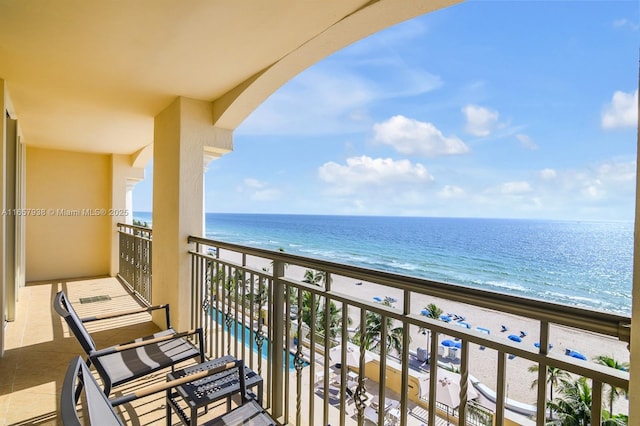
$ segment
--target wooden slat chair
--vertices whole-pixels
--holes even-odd
[[[237,368],[240,382],[239,390],[242,404],[229,412],[205,423],[204,426],[230,426],[237,425],[274,426],[278,425],[248,392],[244,379],[244,362],[239,360],[225,364],[210,370],[203,371],[171,381],[152,385],[130,394],[109,400],[99,387],[97,382],[81,357],[76,357],[71,361],[64,379],[61,396],[61,411],[62,421],[65,426],[96,425],[105,426],[120,425],[124,424],[112,407],[173,388],[182,384],[201,379],[210,375]],[[84,406],[81,410],[82,414],[82,423],[77,408],[78,404],[81,400],[81,389],[85,389]]]
[[[169,305],[160,305],[123,312],[119,312],[84,318],[78,316],[65,294],[62,290],[55,296],[53,305],[56,312],[64,318],[72,332],[81,345],[87,356],[86,365],[94,365],[103,382],[104,392],[108,398],[113,386],[117,386],[147,375],[158,370],[174,366],[179,363],[194,358],[199,358],[199,362],[205,362],[203,333],[201,328],[178,333],[170,326]],[[85,327],[83,323],[99,320],[155,310],[165,309],[167,321],[167,329],[150,336],[140,338],[133,341],[98,350],[91,336]],[[198,347],[188,341],[187,336],[198,335]]]

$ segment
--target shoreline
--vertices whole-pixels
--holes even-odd
[[[526,334],[520,343],[532,349],[539,336],[539,321],[514,315],[416,293],[412,293],[410,312],[418,313],[430,303],[435,303],[445,314],[452,313],[465,317],[465,321],[474,329],[480,327],[488,329],[493,337],[504,338],[511,334],[520,335],[523,330]],[[627,343],[608,337],[589,332],[575,330],[567,327],[550,324],[549,341],[553,346],[551,353],[564,354],[567,348],[585,355],[587,362],[592,362],[595,357],[602,355],[610,356],[620,362],[629,362],[629,353]],[[537,375],[527,371],[534,363],[519,357],[507,360],[507,381],[506,398],[526,404],[535,404],[537,395],[536,388],[531,386]],[[332,275],[332,290],[357,298],[373,302],[373,297],[383,298],[388,297],[394,298],[399,301],[391,305],[398,309],[402,309],[402,290],[376,284]],[[497,373],[497,351],[490,349],[481,350],[478,345],[469,344],[469,372],[484,385],[495,390]],[[419,348],[428,348],[425,336],[419,333],[417,327],[412,327],[410,351],[415,352]],[[302,267],[290,265],[287,270],[287,276],[302,281],[305,271]],[[269,261],[248,256],[247,265],[257,269],[270,266]],[[239,263],[241,259],[240,254],[222,250],[220,258]],[[622,397],[615,402],[614,412],[628,412],[628,402]],[[501,332],[502,325],[506,325],[509,331]],[[351,320],[356,321],[358,317],[350,313]],[[439,342],[448,338],[444,335],[440,335]],[[358,327],[354,322],[352,328]],[[438,359],[448,363],[446,359]]]

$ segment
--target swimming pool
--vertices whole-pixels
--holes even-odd
[[[224,329],[229,332],[231,336],[240,336],[243,332],[245,345],[249,349],[257,353],[259,349],[257,344],[252,336],[251,329],[248,327],[234,320],[235,328],[232,323],[231,329],[227,326],[224,320],[224,314],[218,311],[214,308],[212,308],[212,313],[217,311],[216,320],[219,324],[224,324]],[[269,340],[265,338],[260,352],[263,359],[267,360],[269,351]],[[289,363],[289,370],[295,370],[295,354],[291,353],[288,353]],[[283,350],[283,356],[287,355],[286,350]],[[305,366],[310,365],[305,360],[304,365]],[[256,334],[254,330],[253,336],[254,338]]]

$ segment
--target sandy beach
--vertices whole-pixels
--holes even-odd
[[[490,330],[492,336],[506,339],[509,334],[520,335],[521,330],[527,333],[520,344],[533,348],[539,337],[539,323],[534,320],[429,296],[413,293],[411,300],[411,312],[418,313],[430,303],[434,303],[446,313],[454,313],[465,317],[465,321],[473,328],[482,327]],[[593,362],[594,358],[600,355],[608,355],[621,362],[629,362],[629,353],[626,343],[604,336],[555,325],[550,326],[550,342],[553,346],[552,353],[564,354],[566,348],[579,352],[587,357],[587,362]],[[507,397],[526,404],[534,404],[536,399],[536,389],[531,387],[532,381],[538,377],[527,370],[533,363],[519,357],[507,361]],[[399,301],[392,305],[402,310],[402,291],[385,286],[332,275],[332,290],[347,294],[359,299],[370,300],[376,296],[381,298],[390,297]],[[482,350],[476,345],[470,345],[469,358],[470,374],[492,390],[496,388],[497,351],[489,349]],[[417,329],[412,333],[410,350],[415,352],[418,347],[427,347],[426,336],[420,334]],[[302,280],[305,269],[290,265],[287,269],[287,277]],[[253,267],[259,269],[270,267],[270,263],[262,259],[248,258],[247,263]],[[615,406],[614,412],[628,412],[628,402],[623,398],[619,398]],[[221,257],[236,262],[240,262],[240,255],[222,251]],[[357,317],[350,313],[355,328]],[[502,324],[510,330],[501,333]],[[448,336],[440,336],[440,342]],[[448,363],[452,360],[442,360]]]

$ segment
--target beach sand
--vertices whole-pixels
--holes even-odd
[[[411,299],[411,313],[418,313],[430,303],[434,303],[446,313],[454,313],[465,317],[465,321],[473,328],[480,327],[490,329],[491,335],[506,339],[509,334],[520,335],[521,330],[527,334],[522,340],[521,344],[533,349],[539,337],[539,323],[535,320],[429,296],[413,293]],[[562,354],[568,348],[581,353],[586,356],[589,362],[599,355],[608,355],[621,362],[629,362],[629,353],[626,343],[613,338],[551,324],[549,342],[553,345],[552,352]],[[537,373],[529,373],[528,369],[533,363],[520,357],[507,360],[507,397],[526,404],[534,404],[536,400],[536,388],[531,387],[532,383],[537,377]],[[332,275],[332,290],[361,299],[370,301],[376,296],[381,298],[390,297],[397,299],[393,306],[402,310],[402,290],[334,275]],[[471,375],[490,388],[495,390],[497,371],[497,351],[489,349],[482,350],[476,345],[471,344],[469,352],[469,370]],[[427,348],[426,336],[419,333],[417,327],[412,327],[410,350],[415,352],[418,347]],[[286,271],[289,278],[302,280],[305,270],[296,266],[289,266]],[[248,257],[247,264],[258,269],[271,267],[269,261]],[[628,401],[621,397],[615,405],[614,412],[628,412]],[[242,258],[236,253],[222,252],[221,257],[237,262]],[[350,315],[353,321],[352,327],[357,327],[358,316],[350,311]],[[502,324],[510,329],[506,332],[500,332]],[[448,336],[440,336],[439,340],[446,339]]]

